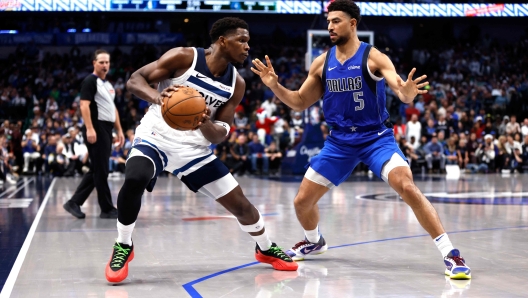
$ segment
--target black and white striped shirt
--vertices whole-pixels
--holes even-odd
[[[89,74],[83,81],[81,87],[81,100],[87,100],[91,102],[90,107],[91,119],[94,124],[100,121],[115,122],[116,118],[116,114],[114,101],[115,97],[115,91],[110,82],[101,79],[93,74]]]

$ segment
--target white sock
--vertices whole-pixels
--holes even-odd
[[[319,241],[320,237],[319,230],[318,226],[313,230],[305,230],[304,232],[308,241],[312,243],[316,243]]]
[[[450,251],[454,249],[454,248],[447,234],[443,233],[434,239],[434,242],[444,258],[445,257],[449,254]]]
[[[264,233],[260,235],[256,236],[250,235],[257,243],[260,248],[262,251],[266,251],[269,250],[272,245],[272,244],[266,231],[264,231]]]
[[[117,221],[118,237],[116,240],[119,243],[127,244],[128,245],[132,245],[132,234],[135,224],[135,222],[129,225],[124,225]]]

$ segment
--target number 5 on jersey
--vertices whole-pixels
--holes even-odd
[[[360,92],[355,92],[353,93],[354,101],[360,103],[358,104],[360,105],[355,107],[355,111],[359,111],[363,109],[364,109],[364,101],[361,97],[363,96],[363,92],[362,91]]]

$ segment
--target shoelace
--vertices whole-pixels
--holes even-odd
[[[276,246],[269,248],[269,251],[278,257],[284,260],[290,260],[290,257],[288,256],[283,252],[281,247]]]
[[[129,253],[131,249],[129,248],[126,249],[121,247],[119,243],[116,243],[116,245],[114,245],[115,252],[113,258],[112,257],[111,267],[115,268],[116,267],[121,267],[122,263],[124,262],[125,258]]]
[[[303,240],[299,242],[293,246],[293,249],[296,249],[304,245],[307,245],[312,244],[306,240]]]
[[[455,261],[456,265],[461,266],[466,266],[465,264],[465,260],[462,257],[454,256],[451,258]]]

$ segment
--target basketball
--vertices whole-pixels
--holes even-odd
[[[163,98],[162,115],[164,120],[171,128],[184,131],[194,129],[202,119],[202,115],[206,108],[205,100],[197,90],[189,87],[179,87],[178,91],[172,93],[170,97]]]

